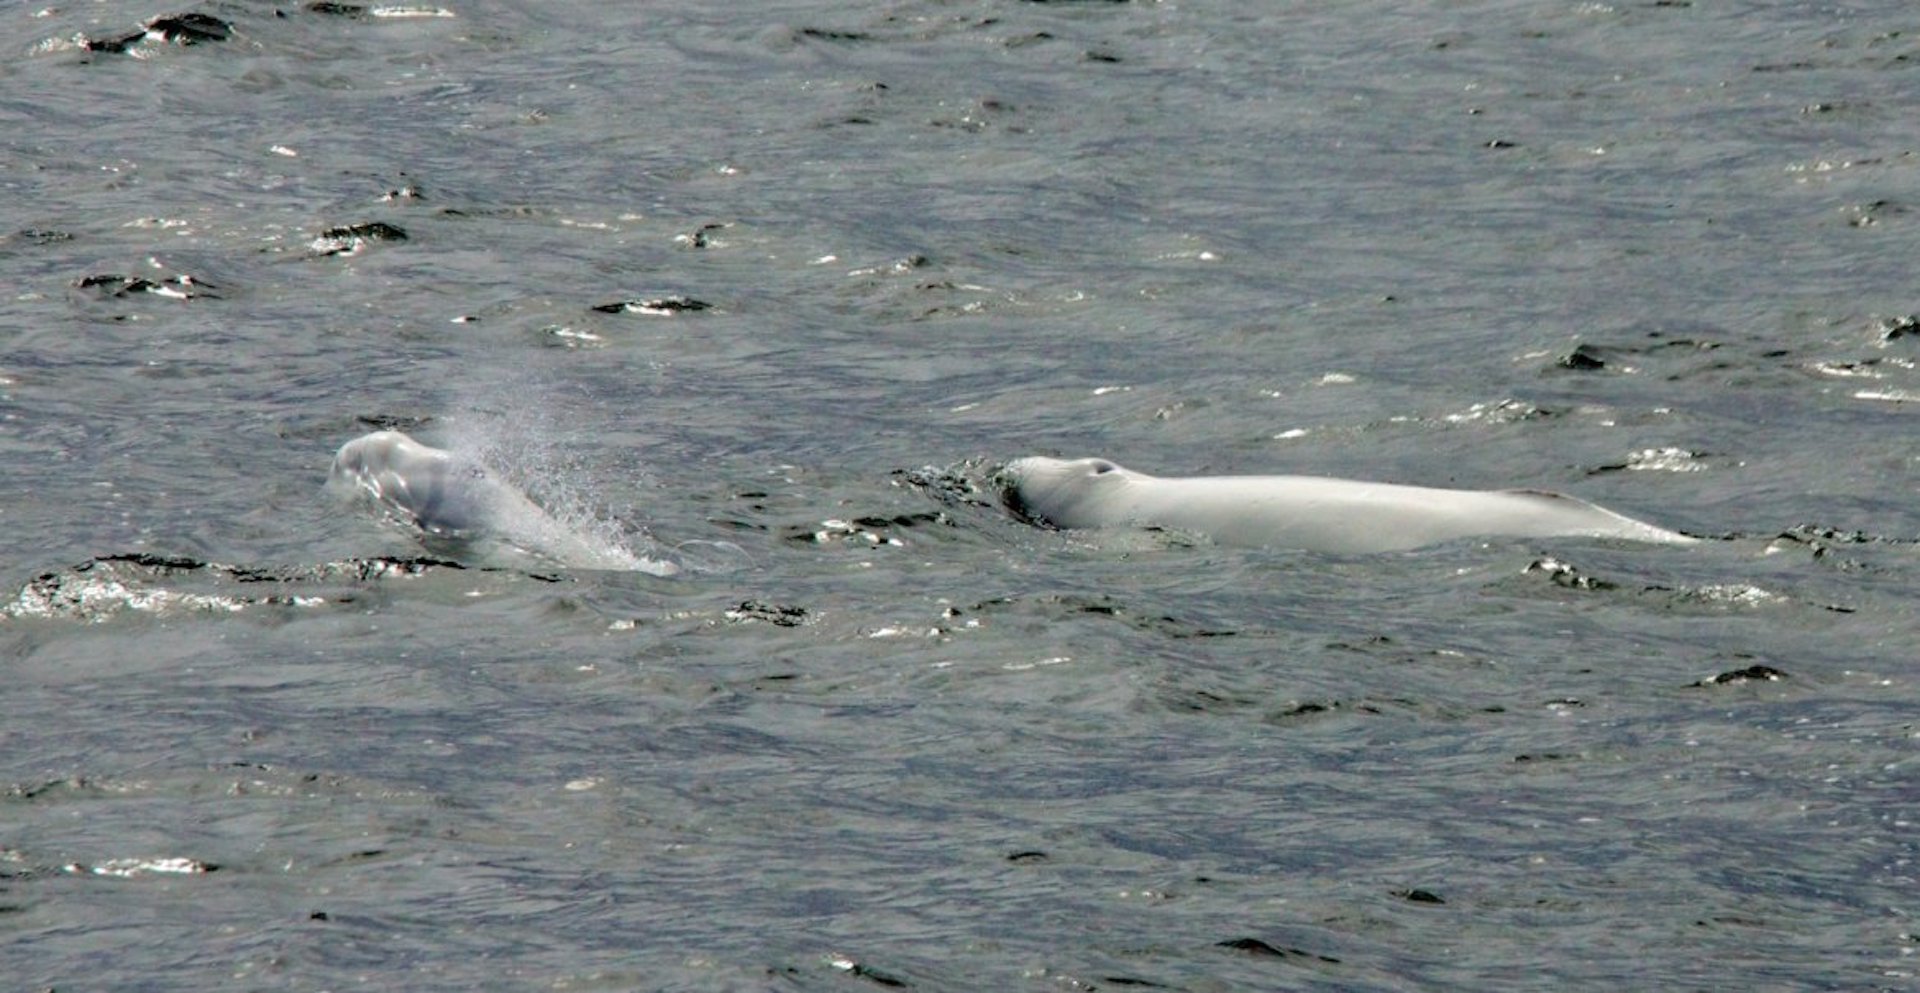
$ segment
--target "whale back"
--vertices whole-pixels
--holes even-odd
[[[1682,544],[1696,540],[1641,522],[1564,494],[1534,490],[1471,491],[1305,476],[1154,477],[1101,459],[1066,460],[1034,458],[1008,464],[1009,500],[1024,516],[1056,527],[1155,526],[1202,534],[1222,544],[1345,553],[1405,550],[1456,539],[1495,535],[1517,537],[1587,536]]]

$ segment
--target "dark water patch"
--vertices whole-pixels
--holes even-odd
[[[814,525],[791,526],[782,530],[784,539],[794,543],[825,545],[845,542],[863,546],[902,546],[906,541],[893,533],[931,526],[953,527],[956,523],[943,512],[900,513],[892,516],[870,515],[847,519],[833,519]]]
[[[0,251],[64,244],[75,240],[76,236],[68,232],[49,228],[23,228],[0,238]]]
[[[853,96],[850,109],[836,111],[822,116],[817,125],[820,129],[830,129],[843,126],[866,127],[882,123],[890,113],[882,99],[893,89],[885,83],[876,80],[862,85],[851,87],[846,91]]]
[[[1828,378],[1877,379],[1889,372],[1909,372],[1912,366],[1907,360],[1882,356],[1876,356],[1854,360],[1837,359],[1816,361],[1809,364],[1810,371]]]
[[[913,253],[889,261],[859,266],[852,270],[849,275],[857,279],[862,279],[877,283],[889,278],[905,276],[917,271],[931,267],[934,263],[928,256],[918,253]]]
[[[1847,205],[1841,209],[1847,225],[1854,228],[1865,228],[1879,226],[1910,213],[1909,208],[1898,202],[1885,199]]]
[[[724,247],[727,243],[718,237],[719,233],[734,226],[734,222],[707,222],[689,232],[674,236],[674,243],[688,249],[701,250]]]
[[[1242,937],[1217,942],[1216,946],[1244,953],[1253,957],[1297,962],[1327,964],[1340,964],[1342,959],[1297,948],[1277,946],[1257,938]]]
[[[794,31],[794,38],[805,40],[836,42],[865,42],[874,40],[875,35],[864,31],[805,27]]]
[[[808,622],[809,612],[803,607],[748,600],[726,610],[723,615],[729,622],[738,623],[759,622],[771,624],[777,627],[798,627]]]
[[[1787,673],[1767,665],[1755,664],[1739,669],[1731,670],[1699,681],[1690,685],[1697,687],[1719,686],[1753,682],[1775,682],[1789,678]]]
[[[1578,345],[1571,351],[1558,359],[1555,364],[1561,368],[1578,371],[1597,371],[1607,369],[1610,365],[1609,356],[1602,348],[1586,343]]]
[[[1568,412],[1564,409],[1510,397],[1495,401],[1474,403],[1464,411],[1447,415],[1440,420],[1453,424],[1479,422],[1497,424],[1522,423],[1561,417]]]
[[[1146,680],[1132,710],[1139,713],[1201,718],[1224,725],[1300,729],[1328,740],[1368,726],[1390,734],[1432,732],[1447,726],[1488,726],[1489,718],[1525,705],[1524,684],[1498,688],[1487,685],[1484,674],[1497,666],[1453,650],[1423,650],[1389,638],[1355,648],[1345,640],[1330,641],[1296,630],[1297,624],[1281,623],[1269,632],[1240,627],[1240,639],[1200,642],[1172,641],[1163,648],[1171,659]]]
[[[1173,711],[1197,714],[1228,714],[1268,705],[1269,701],[1261,694],[1239,692],[1217,687],[1169,687],[1156,695],[1161,705]]]
[[[1384,712],[1382,705],[1367,701],[1320,700],[1295,702],[1284,706],[1265,718],[1267,723],[1283,725],[1349,714],[1371,716],[1379,716]],[[1403,707],[1410,705],[1410,701],[1395,701],[1396,705]]]
[[[62,570],[44,573],[28,581],[14,596],[0,606],[0,619],[40,619],[97,622],[125,614],[168,616],[183,614],[227,615],[253,608],[301,610],[350,604],[356,600],[356,587],[381,581],[463,570],[467,567],[447,559],[382,557],[344,560],[309,566],[261,567],[212,563],[187,557],[136,553],[100,556]]]
[[[1571,564],[1556,558],[1548,557],[1530,562],[1522,571],[1523,575],[1538,576],[1555,586],[1569,589],[1595,591],[1606,591],[1620,589],[1619,584],[1613,581],[1589,575]]]
[[[401,242],[409,240],[409,234],[399,226],[385,222],[375,221],[335,226],[322,231],[310,244],[310,257],[350,256],[358,254],[370,244],[378,242]]]
[[[991,616],[1013,613],[1037,613],[1043,616],[1112,619],[1133,629],[1178,640],[1233,637],[1238,631],[1187,620],[1169,615],[1138,612],[1112,596],[1081,594],[1041,594],[1036,595],[998,598],[977,602],[968,611],[974,615]]]
[[[446,207],[439,210],[438,215],[442,217],[461,219],[535,220],[551,217],[553,212],[543,207],[521,204],[504,204],[506,205],[487,206]]]
[[[366,581],[427,575],[442,570],[464,571],[469,567],[452,560],[428,557],[377,557],[365,559],[348,559],[320,565],[265,569],[229,566],[210,566],[229,571],[242,582],[302,582],[325,581],[344,578],[354,581]]]
[[[1521,570],[1520,577],[1564,589],[1637,601],[1661,610],[1686,613],[1700,611],[1717,613],[1732,610],[1782,608],[1815,610],[1829,613],[1850,614],[1857,608],[1841,604],[1814,602],[1751,583],[1731,582],[1678,586],[1655,583],[1621,581],[1593,575],[1560,558],[1544,557],[1533,561]],[[1498,579],[1489,588],[1498,588],[1514,585],[1513,579]]]
[[[159,16],[150,21],[140,30],[116,37],[85,40],[84,46],[88,51],[125,54],[148,40],[185,46],[191,46],[228,40],[233,34],[233,25],[211,15],[199,13]]]
[[[381,203],[425,202],[429,198],[422,184],[417,181],[405,179],[406,173],[402,172],[403,182],[391,185],[377,198]]]
[[[151,614],[206,613],[234,613],[244,608],[271,604],[293,606],[298,602],[290,599],[262,598],[248,594],[175,590],[156,582],[182,570],[174,566],[150,568],[134,563],[131,567],[108,560],[97,560],[76,566],[66,572],[45,573],[28,582],[14,597],[0,607],[0,618],[35,618],[95,622],[128,612]]]
[[[720,495],[689,494],[691,501],[698,505],[708,505],[703,515],[708,524],[733,531],[770,533],[801,525],[784,525],[768,519],[778,517],[790,520],[813,509],[809,498],[788,488],[766,489],[747,487]]]
[[[75,288],[104,299],[121,299],[148,294],[165,298],[187,300],[199,298],[221,299],[211,284],[183,273],[157,279],[119,274],[99,274],[82,277],[72,283]]]
[[[1017,49],[1052,41],[1057,39],[1053,33],[1046,31],[1035,31],[1030,33],[1013,35],[1003,40],[1002,45],[1009,49]]]
[[[408,415],[384,413],[356,415],[353,420],[354,424],[375,430],[395,430],[405,432],[417,430],[435,422],[437,418],[432,415]]]
[[[1779,533],[1768,542],[1767,550],[1771,555],[1793,550],[1803,554],[1810,561],[1842,573],[1885,573],[1889,566],[1873,559],[1874,554],[1882,550],[1905,553],[1920,545],[1920,539],[1893,537],[1852,529],[1837,528],[1818,524],[1799,524]]]
[[[1698,471],[1714,466],[1733,464],[1733,460],[1718,458],[1712,455],[1675,446],[1644,449],[1632,453],[1623,461],[1603,464],[1586,469],[1587,475],[1596,476],[1620,472],[1638,471],[1677,472]]]
[[[220,865],[187,857],[144,858],[137,857],[119,857],[92,863],[67,863],[62,870],[70,874],[125,878],[156,876],[201,875],[219,871]]]
[[[316,0],[305,5],[304,9],[307,13],[353,20],[390,20],[399,21],[426,18],[449,18],[453,14],[445,8],[426,4],[393,4],[367,5]]]
[[[947,506],[986,509],[997,509],[1003,506],[1007,487],[987,482],[980,472],[988,464],[983,460],[975,460],[948,467],[924,467],[917,469],[895,470],[889,475],[895,484],[909,488]]]
[[[938,129],[952,129],[966,132],[979,133],[998,128],[1017,134],[1027,133],[1031,128],[1014,122],[1013,117],[1017,109],[1014,105],[998,99],[986,98],[977,101],[969,108],[961,112],[931,119],[927,122],[928,126]]]
[[[31,783],[15,783],[7,787],[4,798],[9,800],[62,802],[78,798],[93,798],[117,795],[124,790],[118,786],[100,783],[83,777],[68,777]]]
[[[1086,295],[1072,288],[1032,282],[1011,275],[1030,266],[1047,264],[1045,259],[1028,258],[1037,250],[1018,243],[993,246],[992,253],[1006,256],[1006,265],[970,259],[938,262],[919,251],[896,259],[858,266],[847,273],[847,278],[834,291],[879,326],[972,320],[993,324],[995,319],[1023,315],[1064,318],[1085,308]],[[905,339],[922,349],[930,342],[922,331]],[[940,338],[946,346],[964,346],[965,337]]]
[[[660,297],[625,300],[595,305],[589,308],[597,312],[612,314],[634,314],[667,317],[713,310],[713,304],[684,295],[670,295]]]
[[[184,45],[226,40],[232,36],[233,28],[231,24],[211,15],[199,13],[188,13],[157,18],[147,24],[148,32],[159,35],[162,39]]]
[[[833,967],[851,976],[883,988],[902,989],[913,988],[911,983],[889,971],[871,965],[867,963],[841,957],[830,961]]]
[[[1544,752],[1523,753],[1515,755],[1511,761],[1516,764],[1547,764],[1581,760],[1590,757],[1585,753],[1548,751]]]
[[[915,321],[935,321],[974,318],[1002,309],[1015,302],[1006,294],[984,285],[946,280],[931,280],[916,284],[912,289],[916,300],[915,311],[906,318]]]
[[[1685,612],[1703,610],[1717,612],[1733,609],[1753,609],[1777,605],[1789,608],[1808,609],[1836,614],[1853,614],[1858,608],[1842,604],[1810,602],[1804,599],[1746,583],[1721,583],[1682,587],[1648,586],[1644,592],[1656,598],[1658,604],[1670,610]]]
[[[1920,336],[1920,316],[1909,314],[1890,317],[1883,317],[1876,320],[1875,325],[1879,337],[1884,343],[1908,337]]]
[[[1692,360],[1722,348],[1722,341],[1695,333],[1661,328],[1644,331],[1640,341],[1623,341],[1616,338],[1603,342],[1583,341],[1552,362],[1555,368],[1577,372],[1604,372],[1627,374],[1642,372],[1650,367],[1667,370],[1669,375],[1679,373],[1668,369],[1677,363]]]
[[[595,330],[563,323],[542,325],[533,332],[540,344],[547,347],[581,350],[605,348],[607,344],[607,338]]]

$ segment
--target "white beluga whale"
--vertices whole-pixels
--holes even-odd
[[[1032,457],[1012,461],[1000,471],[1008,507],[1030,520],[1063,529],[1152,526],[1199,534],[1225,545],[1297,549],[1331,553],[1369,553],[1407,550],[1457,539],[1480,537],[1592,537],[1681,545],[1698,540],[1559,493],[1531,490],[1470,491],[1307,476],[1154,477],[1099,458],[1063,459]]]
[[[600,538],[556,518],[479,461],[420,443],[402,432],[389,430],[367,434],[345,443],[337,452],[330,471],[329,486],[368,495],[387,512],[431,534],[498,542],[569,567],[614,570],[633,570],[668,576],[679,570],[673,563],[640,557],[614,541]]]

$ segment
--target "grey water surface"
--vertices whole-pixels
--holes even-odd
[[[1920,609],[1920,452],[1920,18],[1898,3],[859,2],[72,3],[0,11],[0,878],[0,972],[9,988],[183,990],[1706,990],[1913,989],[1920,966]],[[1023,454],[1101,455],[1154,474],[1315,473],[1437,486],[1554,488],[1711,541],[1685,548],[1492,538],[1375,557],[1221,548],[1194,534],[1047,532],[1001,509],[993,467]],[[580,569],[409,529],[322,487],[338,445],[382,426],[476,454],[598,542],[682,565],[679,575]]]

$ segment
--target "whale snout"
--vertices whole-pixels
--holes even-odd
[[[1032,463],[1039,460],[1024,457],[1005,464],[994,474],[993,481],[997,487],[1002,508],[1018,521],[1034,526],[1051,527],[1051,523],[1038,513],[1023,492],[1023,485],[1028,479]]]
[[[1011,514],[1024,522],[1053,528],[1068,529],[1086,526],[1084,506],[1089,500],[1098,500],[1101,493],[1114,493],[1116,487],[1124,487],[1127,471],[1117,464],[1102,458],[1063,459],[1035,456],[1017,459],[1007,463],[1000,473],[1003,483],[1002,501]]]

